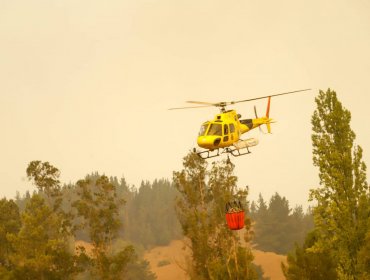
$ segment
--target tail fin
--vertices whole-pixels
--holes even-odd
[[[268,99],[268,101],[266,113],[266,117],[268,120],[266,124],[268,133],[271,133],[271,129],[270,122],[271,120],[269,119],[270,105],[271,96],[269,96]]]
[[[266,113],[266,117],[270,118],[269,117],[270,105],[271,96],[269,96],[268,99],[268,101]]]
[[[268,123],[266,124],[268,133],[271,133],[271,127],[270,123]]]

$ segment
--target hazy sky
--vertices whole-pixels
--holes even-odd
[[[27,182],[25,171],[28,163],[33,160],[48,161],[61,170],[61,180],[66,183],[75,181],[94,171],[117,177],[124,176],[129,184],[138,186],[142,180],[153,180],[157,178],[172,178],[172,171],[182,169],[182,159],[196,143],[196,137],[201,123],[219,113],[217,108],[171,111],[167,108],[185,106],[186,99],[213,102],[238,100],[312,87],[312,91],[272,99],[270,116],[279,121],[272,126],[272,136],[254,132],[249,137],[258,137],[261,143],[252,149],[252,154],[232,160],[235,164],[240,186],[250,185],[251,199],[256,199],[260,191],[267,199],[276,191],[288,198],[292,206],[299,204],[307,205],[309,189],[318,185],[318,171],[312,164],[311,126],[310,120],[315,107],[314,98],[319,90],[334,89],[343,105],[352,112],[352,128],[357,135],[356,143],[363,147],[365,164],[370,165],[369,105],[370,101],[370,4],[368,0],[288,1],[153,0],[109,1],[85,0],[0,0],[0,196],[13,197],[18,189],[21,194],[35,188]],[[234,107],[245,118],[254,116],[253,108],[256,104],[261,116],[266,111],[266,100],[256,102],[242,103]]]

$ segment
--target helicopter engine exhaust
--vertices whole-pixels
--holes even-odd
[[[244,140],[240,140],[237,142],[236,142],[233,144],[237,150],[254,146],[258,145],[259,141],[257,138],[251,138]]]

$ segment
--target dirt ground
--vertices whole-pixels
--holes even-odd
[[[270,277],[271,280],[284,280],[285,278],[281,269],[281,264],[282,262],[286,263],[286,256],[275,254],[277,253],[269,252],[265,252],[257,250],[252,250],[253,254],[255,258],[254,263],[261,266],[264,272],[264,276],[266,277]]]
[[[144,258],[149,261],[151,269],[157,276],[159,280],[188,280],[189,278],[184,270],[187,261],[190,257],[190,251],[185,244],[183,240],[174,240],[168,246],[156,247],[146,252]],[[270,252],[265,252],[256,250],[252,250],[255,257],[254,263],[261,266],[264,272],[264,277],[270,277],[271,280],[283,280],[285,279],[281,270],[281,262],[286,262],[286,258],[287,257]]]
[[[157,280],[185,280],[189,279],[184,269],[186,266],[187,259],[191,258],[190,257],[190,251],[182,240],[174,240],[167,246],[156,247],[150,250],[145,253],[144,258],[149,261],[151,269],[157,276]]]

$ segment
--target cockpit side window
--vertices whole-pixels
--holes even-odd
[[[230,124],[230,132],[233,133],[235,132],[235,128],[234,124]]]
[[[222,136],[222,125],[220,124],[215,123],[211,123],[210,126],[209,130],[207,134],[208,135],[217,135]]]
[[[209,123],[206,123],[202,125],[199,132],[199,136],[201,136],[205,135],[206,132],[209,125]]]
[[[227,135],[229,133],[228,130],[228,126],[226,123],[224,126],[224,135]]]

